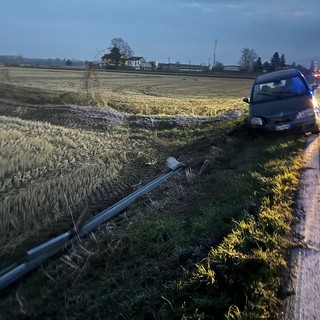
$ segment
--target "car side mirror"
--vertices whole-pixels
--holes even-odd
[[[311,88],[312,91],[316,90],[319,86],[317,83],[315,86],[314,84]]]
[[[249,103],[249,100],[246,96],[244,99],[243,97],[243,102],[248,103]]]

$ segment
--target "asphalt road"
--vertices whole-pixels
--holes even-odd
[[[297,239],[301,240],[302,246],[293,250],[292,255],[291,285],[294,293],[289,299],[286,313],[284,318],[287,320],[302,320],[320,319],[320,191],[320,149],[319,136],[311,135],[308,139],[308,143],[305,152],[305,168],[302,175],[301,184],[297,200],[297,215],[301,221],[296,225]]]

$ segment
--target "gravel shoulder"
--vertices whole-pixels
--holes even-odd
[[[291,262],[288,288],[289,286],[293,293],[285,302],[286,306],[284,316],[284,320],[320,319],[320,216],[320,157],[320,146],[319,137],[315,135],[310,135],[307,140],[307,145],[304,156],[305,162],[305,168],[303,172],[297,202],[296,214],[299,219],[299,223],[295,227],[295,237],[302,245],[292,250],[291,255]]]

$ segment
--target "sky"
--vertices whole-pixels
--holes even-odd
[[[254,49],[261,58],[262,62],[269,61],[274,53],[284,54],[287,63],[295,62],[309,67],[312,59],[317,60],[320,55],[319,29],[320,21],[320,0],[1,0],[0,39],[0,55],[19,55],[30,58],[58,58],[88,60],[98,60],[105,53],[109,52],[108,48],[113,38],[121,38],[130,45],[136,56],[142,56],[149,61],[155,60],[159,62],[203,64],[212,63],[214,55],[217,61],[227,65],[237,65],[240,59],[242,49],[247,48]]]

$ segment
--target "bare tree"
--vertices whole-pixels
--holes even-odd
[[[241,56],[239,61],[239,65],[246,71],[250,71],[253,69],[255,62],[258,57],[258,56],[255,50],[253,49],[248,48],[244,48],[241,52]]]
[[[128,43],[121,38],[114,38],[111,40],[111,44],[108,48],[110,51],[115,49],[115,48],[119,50],[120,55],[126,58],[133,56],[134,53],[132,49]]]

